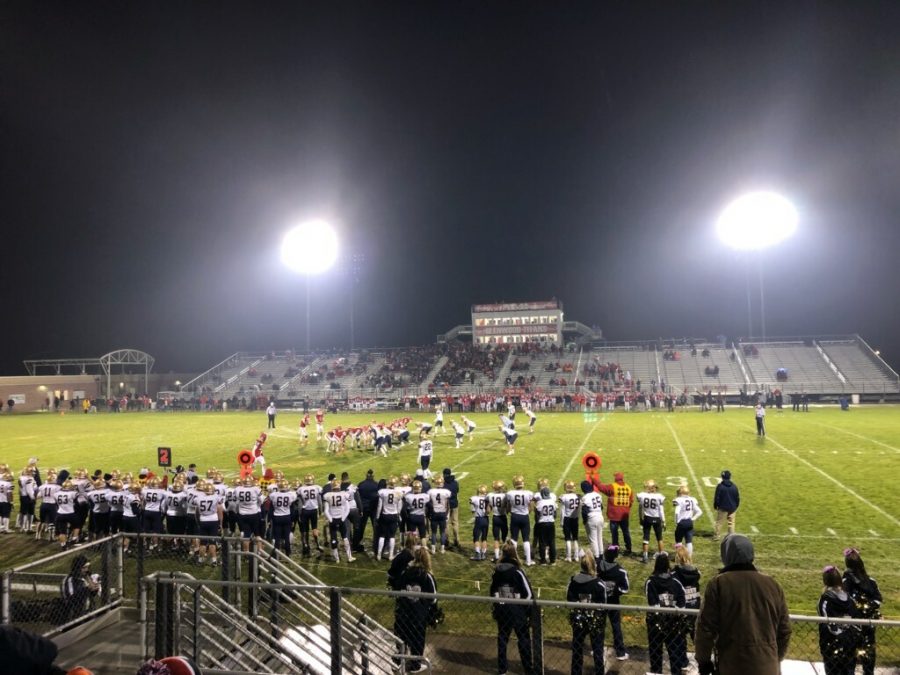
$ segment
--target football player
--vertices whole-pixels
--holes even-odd
[[[501,480],[495,480],[492,485],[492,492],[488,493],[487,497],[488,505],[491,515],[491,522],[494,545],[494,560],[497,561],[500,557],[500,549],[502,545],[506,540],[508,535],[508,502],[505,482]]]
[[[513,479],[513,489],[507,493],[510,515],[510,538],[515,546],[520,535],[522,539],[526,566],[531,566],[535,564],[531,557],[530,528],[530,514],[533,509],[534,493],[526,489],[524,476],[516,475]]]
[[[585,525],[594,559],[599,559],[603,545],[603,531],[604,521],[602,495],[595,491],[593,484],[586,480],[580,484],[584,495],[582,499],[582,510],[585,517]]]
[[[356,558],[352,557],[351,544],[347,530],[346,522],[349,511],[349,502],[352,496],[343,489],[339,479],[333,479],[330,491],[323,495],[324,516],[328,520],[332,554],[335,562],[340,562],[339,544],[342,540],[348,562],[354,562]]]
[[[488,489],[486,485],[482,484],[477,488],[477,494],[470,497],[470,507],[474,518],[473,529],[473,545],[474,551],[473,556],[469,559],[479,561],[486,560],[487,545],[486,543],[488,528]]]
[[[412,484],[412,491],[403,496],[406,515],[406,524],[407,530],[417,533],[420,540],[424,541],[426,534],[426,508],[430,501],[430,495],[423,491],[423,486],[421,480],[415,480]]]
[[[393,558],[396,542],[396,534],[399,524],[403,498],[403,493],[397,486],[397,479],[394,475],[386,480],[386,487],[378,490],[378,500],[376,508],[376,520],[379,525],[379,536],[376,554],[376,560],[382,557],[382,553],[387,542],[388,558]]]
[[[703,514],[696,499],[689,494],[689,489],[687,485],[681,485],[677,490],[677,496],[673,499],[675,530],[675,542],[680,545],[682,541],[691,557],[693,553],[693,538],[694,522]]]
[[[297,490],[300,503],[299,529],[301,535],[302,553],[305,557],[311,554],[310,541],[310,533],[312,533],[313,543],[318,552],[322,552],[319,540],[318,518],[322,508],[322,488],[315,483],[315,475],[307,474],[304,479],[304,485]]]
[[[644,482],[644,491],[637,495],[640,519],[643,534],[641,563],[648,563],[649,541],[650,530],[653,529],[657,542],[658,552],[663,552],[662,534],[665,527],[665,516],[663,506],[666,497],[658,493],[658,488],[655,480],[651,479]]]
[[[564,494],[560,496],[563,536],[566,544],[566,555],[565,560],[570,562],[579,560],[583,554],[578,542],[578,534],[581,499],[575,490],[576,486],[574,481],[566,480],[564,486]]]
[[[445,482],[443,476],[436,476],[432,482],[433,486],[428,492],[430,509],[431,539],[431,550],[434,554],[437,550],[437,539],[440,539],[440,553],[445,553],[447,541],[447,519],[451,495],[450,491],[443,486]]]

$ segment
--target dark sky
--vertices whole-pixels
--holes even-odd
[[[120,347],[141,348],[156,356],[159,370],[202,370],[236,350],[299,347],[304,343],[304,283],[278,261],[279,238],[290,225],[312,216],[329,218],[340,231],[344,261],[357,252],[366,257],[355,292],[357,346],[421,344],[468,318],[471,302],[561,298],[569,318],[601,326],[610,339],[747,334],[745,259],[718,244],[713,223],[725,203],[747,189],[776,188],[795,202],[801,217],[797,236],[764,255],[767,333],[773,335],[860,333],[896,365],[900,344],[896,295],[900,287],[900,4],[895,2],[663,3],[389,2],[378,3],[28,2],[0,5],[0,171],[2,339],[0,373],[22,373],[22,358],[95,356]],[[313,345],[349,345],[349,264],[312,282]]]

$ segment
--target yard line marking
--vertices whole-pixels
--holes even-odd
[[[871,529],[867,530],[875,537],[880,537],[879,533]]]
[[[772,437],[768,436],[768,440],[770,441],[784,452],[815,471],[827,479],[891,521],[895,525],[900,526],[900,519],[893,516],[840,481],[805,459],[801,457],[781,444]]]
[[[799,531],[794,527],[790,527],[788,528],[791,533],[795,535],[799,535]]]
[[[826,528],[826,530],[829,534],[833,536],[837,536],[837,534],[835,530],[831,528]]]
[[[668,418],[663,418],[670,431],[678,447],[684,461],[690,473],[693,482],[698,488],[702,485],[698,478],[694,469],[689,460],[682,444]],[[715,522],[709,505],[704,492],[698,489],[700,498],[702,501],[704,509],[711,526],[715,527]]]
[[[751,533],[755,534],[759,534],[760,531],[759,530],[756,526],[751,525]]]
[[[554,493],[558,493],[560,488],[561,487],[575,462],[581,454],[588,443],[592,435],[599,425],[607,419],[606,416],[602,417],[593,425],[582,443],[573,455],[557,483],[554,489]]]
[[[814,423],[818,426],[820,426],[837,431],[880,446],[891,450],[897,453],[900,453],[900,448],[895,447],[877,440],[842,428],[822,423]]]

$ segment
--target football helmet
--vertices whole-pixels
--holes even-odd
[[[564,486],[565,492],[570,493],[574,493],[576,486],[575,482],[571,480],[565,480]]]
[[[524,488],[525,482],[525,478],[521,474],[514,476],[513,480],[513,484],[516,489],[520,489]]]
[[[232,479],[231,486],[233,487],[237,487],[241,486],[242,482],[241,478],[237,477],[236,477]]]
[[[402,473],[399,478],[401,486],[405,487],[410,485],[411,480],[411,476],[407,473]]]
[[[680,496],[688,495],[689,493],[689,489],[687,485],[685,484],[681,484],[677,489],[677,495]]]
[[[548,478],[544,477],[539,479],[538,483],[538,487],[539,491],[540,489],[545,487],[549,487],[550,482]]]
[[[208,495],[215,494],[215,487],[213,483],[208,481],[204,481],[201,491]]]
[[[175,493],[179,493],[183,491],[184,487],[182,481],[174,481],[170,488],[171,492]]]
[[[216,473],[216,469],[213,467],[214,468],[209,468],[206,473],[206,477],[209,479],[213,479],[214,478]]]
[[[112,489],[118,491],[122,491],[124,486],[121,480],[115,480],[110,483],[111,490]]]
[[[310,473],[304,477],[304,484],[310,486],[315,484],[315,475]]]
[[[242,483],[244,487],[252,487],[256,486],[256,481],[252,476],[248,476],[243,479]]]
[[[332,491],[341,491],[341,480],[338,478],[334,478],[331,483]]]
[[[106,482],[101,478],[97,478],[92,484],[92,488],[95,490],[101,490],[106,488]]]
[[[147,487],[152,488],[154,489],[159,488],[160,482],[159,478],[155,476],[154,476],[147,481]]]
[[[279,491],[286,492],[290,490],[290,484],[288,480],[282,478],[276,482],[279,490]]]
[[[433,484],[437,487],[441,487],[443,486],[445,481],[443,477],[439,475],[440,476],[436,476],[433,480]]]
[[[133,484],[128,487],[130,491],[135,494],[140,494],[142,490],[142,486],[138,482]]]
[[[283,471],[274,471],[274,477],[275,481],[280,481],[284,479],[284,475]]]
[[[412,484],[412,488],[413,492],[417,494],[422,492],[422,485],[421,481],[417,480],[415,480]]]
[[[652,479],[649,479],[644,482],[644,486],[648,491],[653,492],[657,492],[657,485],[656,481]]]
[[[88,478],[88,473],[86,469],[84,468],[78,468],[75,473],[75,478],[78,479],[84,479]]]
[[[504,481],[500,480],[495,480],[492,485],[494,492],[502,493],[506,491],[506,485]]]
[[[478,486],[477,493],[479,496],[483,496],[487,494],[488,493],[488,489],[487,485],[483,484],[482,484]]]
[[[393,488],[396,486],[397,482],[397,477],[395,476],[390,476],[387,480],[386,484],[388,488]]]
[[[62,486],[62,490],[70,491],[75,489],[75,487],[74,483],[71,479],[67,479],[63,482]]]

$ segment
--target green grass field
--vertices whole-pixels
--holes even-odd
[[[471,536],[466,502],[478,484],[523,473],[530,488],[545,475],[559,494],[564,479],[582,480],[581,456],[591,449],[604,459],[600,477],[609,482],[614,471],[622,471],[637,493],[646,478],[654,478],[671,498],[677,485],[685,481],[705,512],[698,522],[694,557],[707,580],[718,568],[718,545],[712,541],[712,494],[720,472],[727,467],[741,490],[742,503],[737,515],[737,529],[755,540],[758,567],[783,583],[793,612],[812,614],[820,591],[820,570],[826,564],[842,565],[841,551],[847,546],[857,546],[885,595],[884,616],[900,618],[900,575],[893,563],[900,539],[900,512],[895,505],[894,482],[900,475],[900,407],[875,405],[841,413],[837,408],[814,408],[809,414],[769,411],[767,440],[757,439],[752,410],[731,408],[725,413],[689,413],[540,414],[534,435],[522,434],[515,455],[509,458],[494,415],[471,415],[479,426],[474,439],[455,450],[451,434],[437,435],[432,470],[451,467],[460,480],[462,542]],[[265,424],[264,413],[146,413],[87,415],[30,414],[0,417],[0,459],[18,471],[30,456],[39,456],[41,467],[133,470],[156,464],[156,446],[171,446],[175,465],[195,462],[202,468],[213,466],[236,475],[238,450],[250,447]],[[283,470],[291,479],[312,471],[322,483],[327,473],[348,470],[353,480],[361,480],[370,466],[381,477],[418,468],[413,444],[385,459],[355,450],[333,458],[313,441],[304,450],[299,447],[297,433],[298,413],[282,412],[265,448],[269,467]],[[490,564],[470,562],[466,556],[450,553],[436,557],[435,570],[441,591],[481,594],[490,575]],[[311,570],[329,583],[383,587],[385,565],[360,556],[348,580],[346,564],[310,562]],[[562,562],[553,567],[535,566],[528,573],[543,598],[561,598],[574,565]],[[22,535],[8,535],[0,552],[0,569],[53,550]],[[397,412],[328,415],[327,426],[352,425],[376,417],[387,422]],[[649,569],[631,559],[624,561],[633,582],[632,602],[642,604],[641,585]],[[639,542],[639,529],[632,518],[632,536]],[[673,529],[670,525],[665,544],[671,550]],[[414,419],[429,419],[431,415],[412,413]]]

